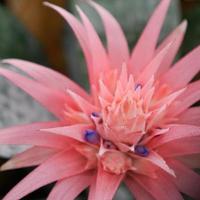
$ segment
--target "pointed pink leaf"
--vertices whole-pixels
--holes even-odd
[[[198,101],[200,100],[200,81],[195,81],[197,82],[192,82],[192,83],[188,85],[184,92],[176,99],[178,102],[178,103],[171,107],[168,112],[171,114],[169,115],[176,116],[178,115],[194,104]]]
[[[155,54],[156,47],[161,29],[170,3],[170,0],[162,0],[153,14],[143,32],[132,53],[129,65],[129,71],[135,76],[137,76],[142,69],[148,64]]]
[[[59,135],[55,135],[47,133],[43,133],[38,130],[45,128],[56,127],[56,124],[57,123],[53,123],[45,122],[43,123],[37,123],[29,125],[13,127],[11,128],[1,129],[0,132],[0,144],[13,144],[20,145],[25,144],[55,148],[61,149],[63,148],[67,148],[67,147],[71,141],[66,137]],[[57,124],[59,126],[62,124],[58,123]]]
[[[148,130],[154,126],[155,126],[162,120],[166,113],[167,107],[167,105],[163,104],[165,105],[161,106],[157,109],[153,111],[152,112],[151,116],[148,121],[147,128]]]
[[[87,93],[79,86],[74,82],[65,76],[51,69],[38,64],[37,64],[27,61],[16,59],[7,59],[2,61],[5,63],[7,63],[12,65],[27,73],[29,75],[42,84],[47,85],[45,86],[51,87],[57,90],[66,91],[66,89],[70,89],[77,93],[85,98],[89,99],[89,97]]]
[[[108,88],[102,80],[100,78],[99,83],[99,95],[97,95],[102,97],[100,98],[106,99],[104,100],[111,101],[113,99],[113,95],[112,94],[109,90]]]
[[[129,77],[128,77],[128,73],[127,64],[125,63],[123,63],[120,74],[119,79],[119,80],[122,84],[125,88],[126,87],[128,83],[128,78],[131,78]]]
[[[152,91],[154,87],[155,89],[154,85],[155,81],[155,77],[153,75],[144,85],[141,90],[142,97],[143,96],[145,96],[151,89]]]
[[[135,82],[141,83],[143,85],[154,75],[155,75],[160,66],[160,65],[167,54],[173,47],[174,46],[173,43],[169,43],[166,47],[161,50],[152,60],[149,65],[147,65],[138,77],[138,80]]]
[[[84,27],[80,22],[80,21],[76,19],[73,15],[64,9],[58,6],[52,4],[48,2],[44,2],[45,5],[51,8],[59,13],[68,23],[74,32],[80,44],[84,54],[87,64],[89,76],[90,82],[92,84],[94,80],[93,79],[93,66],[91,60],[92,62],[90,48],[88,45],[88,40],[87,36],[86,31],[84,28]]]
[[[165,160],[158,154],[157,153],[152,151],[149,156],[148,155],[145,159],[151,162],[158,167],[162,169],[169,174],[173,176],[175,176],[174,171],[171,169],[170,168],[167,164]]]
[[[85,189],[90,185],[93,176],[93,172],[89,171],[81,174],[64,179],[58,182],[54,187],[47,199],[48,200],[53,200],[57,199],[62,200],[73,200]]]
[[[172,49],[168,52],[167,56],[163,59],[162,63],[159,68],[158,71],[158,73],[159,75],[165,73],[169,68],[173,62],[175,58],[183,40],[187,26],[187,21],[184,20],[167,38],[161,43],[156,51],[156,54],[160,52],[165,46],[169,44],[169,43],[174,41],[174,44]]]
[[[106,10],[101,6],[93,1],[89,1],[92,6],[96,9],[100,16],[103,22],[105,29],[107,40],[108,45],[108,49],[109,57],[111,62],[111,66],[114,68],[121,68],[121,67],[123,63],[128,61],[129,55],[128,45],[126,39],[122,30],[120,26],[114,17]]]
[[[6,163],[2,165],[0,169],[1,171],[6,170],[14,169],[19,168],[34,166],[36,166],[42,163],[50,157],[54,155],[54,154],[58,152],[58,150],[49,148],[39,147],[33,147],[29,149],[19,154],[18,154],[6,162]]]
[[[4,144],[23,145],[28,145],[41,146],[45,147],[61,149],[63,148],[67,148],[68,145],[69,147],[69,142],[68,138],[60,135],[55,135],[46,133],[42,133],[38,131],[34,131],[28,133],[28,135],[26,130],[22,131],[24,132],[17,133],[13,133],[8,135],[6,134],[1,133],[0,136],[0,144]]]
[[[192,138],[182,139],[176,140],[169,143],[167,143],[157,148],[156,151],[161,155],[166,158],[167,157],[173,157],[187,155],[195,154],[200,153],[200,137],[190,137]]]
[[[104,46],[103,46],[101,41],[93,26],[88,18],[81,9],[77,6],[77,9],[80,15],[84,25],[85,29],[87,33],[88,38],[88,42],[89,44],[92,57],[92,62],[93,66],[96,66],[93,69],[93,76],[94,80],[98,80],[101,72],[105,72],[108,68],[109,64],[108,65],[108,60],[106,52]]]
[[[85,99],[77,94],[70,90],[67,90],[68,95],[72,98],[74,102],[81,110],[82,111],[85,113],[90,115],[93,112],[97,112],[98,110],[98,108],[96,106],[92,105],[93,104],[89,102]]]
[[[171,159],[172,160],[168,160],[169,165],[173,168],[176,174],[176,178],[173,179],[173,180],[177,186],[180,191],[192,197],[196,200],[199,200],[200,194],[199,185],[200,187],[200,175],[199,175],[179,162]]]
[[[65,94],[64,93],[45,86],[35,81],[18,74],[7,70],[5,69],[0,69],[0,75],[4,76],[6,78],[17,86],[23,90],[31,96],[40,103],[47,109],[59,118],[63,119],[64,104],[68,101]]]
[[[175,89],[173,90],[178,89],[182,87],[185,87],[199,71],[200,69],[200,61],[199,57],[200,53],[200,46],[196,48],[191,52],[179,61],[166,73],[165,73],[161,79],[162,83],[164,83],[170,86],[170,88]]]
[[[171,180],[169,175],[164,175],[164,173],[160,171],[157,172],[158,175],[156,179],[153,179],[146,176],[142,175],[133,174],[132,177],[134,180],[135,181],[147,192],[156,200],[167,200],[171,199],[176,200],[183,200],[183,199],[181,195],[178,191],[176,187]]]
[[[156,148],[167,143],[180,139],[193,137],[198,136],[200,136],[200,127],[189,125],[173,125],[169,126],[169,131],[166,133],[162,135],[157,138],[154,139],[147,145],[152,148]]]
[[[148,192],[135,181],[131,177],[127,177],[125,180],[125,184],[127,185],[129,189],[132,193],[134,197],[138,200],[155,200]]]
[[[64,125],[64,123],[63,122],[55,121],[48,121],[46,122],[37,122],[30,124],[14,126],[15,127],[4,128],[0,129],[0,134],[4,132],[5,134],[9,134],[13,132],[13,133],[15,132],[19,132],[23,130],[28,130],[27,132],[28,134],[28,131],[35,131],[45,128],[51,128]]]
[[[110,173],[107,172],[103,170],[101,166],[99,166],[97,178],[96,183],[95,200],[104,200],[113,199],[114,196],[122,180],[123,176],[123,173],[122,175],[118,175]]]
[[[51,133],[55,133],[57,134],[66,136],[77,140],[81,142],[85,142],[84,137],[84,131],[88,129],[92,129],[92,126],[91,125],[83,124],[80,124],[76,125],[68,126],[60,127],[59,127],[47,129],[40,130],[43,131],[45,131]]]
[[[78,174],[82,172],[85,161],[81,155],[73,150],[69,150],[71,151],[65,151],[58,154],[51,158],[34,170],[19,183],[3,198],[3,200],[7,200],[20,199],[43,186],[61,179],[69,177]]]
[[[180,114],[179,118],[177,123],[183,124],[187,124],[199,126],[200,124],[200,107],[193,107]]]
[[[96,183],[97,175],[95,174],[92,179],[91,182],[89,190],[88,200],[94,200],[95,198],[96,187]]]
[[[184,88],[179,90],[178,90],[170,94],[169,95],[162,98],[158,101],[157,101],[151,106],[156,107],[158,107],[159,108],[164,105],[168,106],[175,100],[179,97],[182,95],[180,94],[184,94],[184,92],[188,89]]]
[[[135,160],[134,159],[134,164],[133,169],[132,169],[134,173],[144,175],[154,179],[157,178],[156,171],[157,170],[160,168],[157,166],[149,160],[145,159],[145,157],[137,156]]]
[[[152,102],[155,91],[155,87],[150,88],[146,93],[145,93],[143,98],[144,100],[144,109],[145,111],[149,110],[151,103]],[[144,91],[143,89],[142,94]]]

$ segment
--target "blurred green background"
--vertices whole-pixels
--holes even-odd
[[[70,28],[64,22],[60,16],[42,5],[42,0],[5,0],[0,2],[0,59],[14,57],[29,60],[46,65],[69,76],[84,87],[88,89],[87,78],[87,74],[85,68],[85,63],[80,49]],[[96,0],[101,4],[111,11],[118,20],[122,26],[128,39],[130,47],[133,47],[150,15],[160,0]],[[186,17],[189,23],[188,30],[180,52],[179,56],[183,55],[200,43],[200,0],[173,0],[161,35],[161,39]],[[103,41],[104,39],[103,29],[99,18],[93,10],[84,5],[82,0],[50,0],[54,3],[66,8],[76,14],[74,4],[80,4],[82,7],[91,18]],[[31,170],[15,170],[11,172],[0,173],[0,198],[28,172]],[[48,192],[49,186],[30,195],[23,199],[44,199]],[[115,199],[133,199],[128,196],[124,196],[124,189],[122,186]],[[80,199],[85,199],[85,192],[80,197]],[[5,159],[1,158],[0,163],[4,163]],[[11,125],[15,122],[11,120]],[[7,122],[3,122],[2,127]]]

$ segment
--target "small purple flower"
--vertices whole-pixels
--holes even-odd
[[[96,132],[98,131],[88,129],[88,130],[85,131],[85,133],[84,137],[85,141],[86,141],[92,144],[98,144],[100,140],[100,137],[98,133]]]
[[[136,154],[141,156],[146,157],[149,155],[149,151],[148,148],[142,145],[137,145],[135,148],[135,152]]]

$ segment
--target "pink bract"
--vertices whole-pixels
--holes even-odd
[[[89,200],[111,200],[120,184],[124,182],[138,200],[179,200],[183,199],[181,192],[195,199],[200,199],[200,176],[192,170],[200,167],[200,107],[192,107],[200,98],[200,81],[190,82],[200,69],[200,47],[196,48],[190,53],[174,64],[172,64],[183,39],[186,28],[188,22],[184,21],[157,47],[158,38],[171,0],[162,0],[154,12],[132,52],[129,53],[127,42],[120,26],[110,13],[93,1],[88,2],[98,12],[103,22],[107,39],[107,50],[103,45],[90,21],[81,9],[77,7],[81,20],[76,19],[72,14],[57,6],[49,3],[44,4],[59,12],[72,28],[82,48],[87,63],[90,87],[89,94],[68,78],[52,70],[31,62],[15,59],[8,59],[3,61],[15,66],[26,73],[29,77],[21,75],[6,69],[0,69],[0,74],[22,89],[43,105],[47,109],[56,116],[58,120],[54,122],[41,122],[28,125],[4,129],[0,131],[0,144],[28,144],[33,146],[24,152],[15,156],[1,167],[1,170],[6,170],[31,166],[38,166],[5,196],[3,200],[17,200],[45,185],[56,182],[47,200],[65,200],[75,199],[80,192],[89,187]]]

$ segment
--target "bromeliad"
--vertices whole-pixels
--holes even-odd
[[[200,151],[200,107],[190,107],[200,99],[200,81],[190,82],[200,69],[200,46],[195,49],[176,63],[172,64],[183,39],[186,28],[188,22],[184,21],[157,47],[158,37],[171,0],[162,0],[153,14],[130,55],[126,40],[120,26],[108,11],[93,1],[88,2],[98,12],[103,22],[107,39],[107,50],[103,45],[91,22],[81,9],[77,7],[81,20],[76,19],[72,14],[57,6],[49,3],[44,4],[59,12],[69,24],[74,32],[82,48],[87,63],[90,86],[89,94],[68,78],[54,71],[34,63],[16,59],[8,59],[4,62],[15,66],[26,73],[29,77],[21,75],[6,69],[0,69],[0,74],[22,89],[43,105],[47,109],[56,116],[58,120],[54,122],[43,122],[0,130],[0,144],[28,144],[33,146],[24,152],[15,156],[1,167],[1,170],[6,170],[31,166],[38,166],[6,195],[5,200],[13,200],[20,199],[28,194],[49,183],[57,182],[50,193],[48,199],[57,200],[66,200],[74,199],[80,192],[89,187],[89,200],[111,200],[121,182],[124,182],[137,199],[154,200],[179,200],[183,199],[180,193],[184,193],[196,199],[200,198],[200,176],[191,169],[200,167],[199,159]]]

